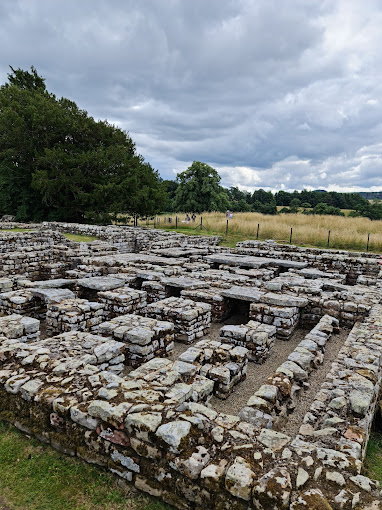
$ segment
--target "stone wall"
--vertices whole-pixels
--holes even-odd
[[[356,283],[357,279],[360,275],[364,275],[377,277],[379,270],[378,259],[380,258],[378,254],[361,252],[350,252],[342,250],[326,250],[315,248],[309,248],[299,247],[292,245],[283,245],[272,242],[265,242],[249,240],[237,243],[235,251],[240,254],[251,255],[259,257],[274,257],[278,259],[285,259],[293,261],[304,261],[308,259],[311,266],[323,271],[329,271],[338,272],[347,276],[347,283],[352,284]]]
[[[316,326],[302,340],[284,363],[278,367],[274,374],[270,375],[266,383],[259,388],[249,399],[246,406],[240,411],[239,415],[242,419],[260,427],[274,428],[275,423],[280,423],[284,417],[294,409],[299,394],[308,380],[310,374],[318,365],[323,363],[324,358],[325,346],[334,329],[338,331],[338,320],[329,316],[324,316]]]
[[[125,344],[83,333],[67,333],[51,339],[28,344],[3,342],[0,351],[0,393],[2,405],[0,417],[66,453],[105,467],[142,490],[159,497],[180,509],[201,509],[207,506],[213,510],[289,508],[296,510],[318,508],[351,508],[369,510],[381,508],[381,493],[375,482],[360,474],[364,449],[380,386],[382,348],[379,323],[382,309],[375,307],[369,319],[355,328],[343,348],[341,359],[333,367],[298,436],[293,438],[266,428],[259,429],[237,417],[217,413],[201,403],[211,394],[213,382],[198,374],[197,365],[175,362],[156,358],[124,378],[116,375]]]
[[[192,343],[195,339],[200,338],[208,332],[211,324],[211,306],[205,303],[188,300],[181,298],[171,297],[148,305],[145,310],[145,315],[161,320],[168,320],[174,323],[174,327],[175,339],[182,342],[188,343]]]
[[[158,320],[137,315],[132,315],[126,314],[102,323],[96,328],[97,333],[103,336],[110,337],[126,344],[125,351],[126,364],[133,366],[138,366],[150,360],[155,357],[165,357],[169,355],[173,349],[174,345],[174,326],[171,322]]]

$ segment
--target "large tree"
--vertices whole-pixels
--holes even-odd
[[[227,208],[229,203],[227,191],[219,184],[221,178],[216,170],[205,163],[194,161],[188,169],[177,176],[178,187],[175,196],[175,208],[179,211],[186,211],[200,213],[204,211],[221,211]]]
[[[46,90],[45,81],[32,66],[31,71],[15,70],[8,76],[9,82],[0,87],[0,214],[15,214],[19,220],[38,219],[52,219],[74,221],[82,221],[87,218],[106,219],[112,213],[126,213],[130,215],[150,215],[160,210],[166,194],[157,174],[136,151],[135,144],[127,133],[105,121],[96,121],[69,99],[59,98]]]

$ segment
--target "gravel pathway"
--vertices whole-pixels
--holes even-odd
[[[246,379],[235,387],[231,395],[225,400],[219,399],[213,396],[210,402],[212,407],[215,411],[230,414],[237,415],[241,408],[245,406],[250,396],[257,391],[262,384],[264,384],[267,378],[274,373],[277,368],[286,360],[288,356],[295,348],[308,332],[307,330],[297,330],[288,341],[276,339],[274,346],[268,359],[262,364],[258,364],[251,362],[248,363],[247,375]]]
[[[294,410],[278,428],[284,433],[292,437],[297,434],[302,423],[304,417],[326,377],[326,376],[330,369],[346,339],[349,334],[350,330],[345,329],[341,329],[339,334],[332,336],[326,345],[324,360],[323,364],[319,365],[317,369],[312,371],[308,380],[309,388],[300,392],[297,404]]]

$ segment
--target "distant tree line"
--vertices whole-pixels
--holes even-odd
[[[274,193],[261,189],[255,190],[253,193],[241,190],[237,187],[224,188],[220,184],[220,177],[217,171],[204,163],[194,161],[192,165],[184,172],[180,173],[175,181],[171,180],[163,181],[167,194],[167,212],[185,212],[222,211],[228,209],[233,212],[259,212],[264,214],[293,213],[334,215],[345,216],[341,209],[351,209],[350,216],[364,216],[373,219],[382,219],[382,204],[371,203],[358,193],[350,193],[328,192],[322,190],[310,191],[306,190],[290,192],[282,191]],[[276,206],[284,206],[278,211]]]

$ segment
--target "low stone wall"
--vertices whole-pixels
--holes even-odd
[[[260,427],[273,428],[275,423],[292,411],[295,405],[296,397],[303,387],[313,369],[323,362],[326,343],[329,339],[334,329],[338,330],[338,320],[329,316],[324,316],[316,326],[310,331],[289,356],[287,361],[280,365],[274,374],[269,377],[266,383],[259,388],[249,399],[246,406],[240,411],[239,415],[242,419]]]
[[[335,447],[349,458],[353,457],[358,461],[362,461],[365,454],[371,426],[378,402],[378,396],[381,389],[382,369],[382,336],[381,327],[382,305],[373,306],[369,316],[361,323],[357,323],[350,333],[339,353],[308,412],[300,429],[300,434],[296,439],[310,443],[316,447],[330,448]]]
[[[221,236],[189,236],[182,234],[156,229],[122,226],[104,226],[84,224],[45,222],[41,226],[42,229],[47,229],[62,232],[93,236],[106,241],[117,248],[122,253],[146,251],[150,249],[160,249],[169,247],[200,246],[215,246],[221,241]]]
[[[158,280],[150,280],[142,282],[142,288],[147,294],[147,303],[151,303],[165,299],[168,295],[165,285],[160,282],[158,277]]]
[[[0,295],[0,313],[6,314],[8,315],[15,314],[32,316],[33,317],[38,314],[36,300],[31,290],[23,289],[2,293]]]
[[[133,366],[138,366],[156,357],[168,356],[174,348],[174,325],[170,322],[162,321],[137,315],[122,315],[99,325],[96,330],[98,334],[116,339],[125,343],[126,347],[125,351],[126,363]]]
[[[257,257],[261,257],[274,258],[299,262],[309,259],[310,265],[325,272],[327,271],[338,272],[347,276],[347,283],[351,284],[355,284],[360,275],[372,276],[376,277],[379,273],[378,254],[361,252],[351,252],[343,250],[326,250],[315,248],[309,248],[299,247],[292,245],[281,245],[274,242],[265,242],[248,240],[237,243],[235,252],[244,255],[253,255]]]
[[[170,320],[174,325],[175,339],[181,342],[190,343],[206,334],[209,330],[211,323],[211,308],[209,304],[173,297],[169,298],[149,304],[145,310],[145,315],[161,320]]]
[[[300,309],[308,305],[308,299],[289,295],[268,293],[261,296],[258,303],[251,303],[249,316],[256,321],[275,326],[277,337],[286,340],[290,338],[299,323],[300,317]]]
[[[47,310],[49,304],[55,303],[59,303],[64,300],[73,298],[74,296],[73,292],[68,289],[62,288],[47,288],[31,287],[29,288],[22,288],[18,290],[2,293],[0,295],[0,313],[8,315],[16,313],[22,315],[26,315],[37,318],[45,318]]]
[[[0,317],[0,337],[2,337],[19,342],[34,342],[40,339],[40,321],[36,319],[15,314],[4,317]]]
[[[227,325],[222,327],[220,331],[220,341],[247,348],[249,360],[258,363],[263,363],[268,357],[274,345],[276,333],[276,327],[254,321],[250,321],[246,324],[238,325]]]
[[[98,296],[99,302],[103,304],[107,318],[111,318],[119,316],[138,312],[147,305],[147,292],[140,290],[136,290],[129,287],[122,287],[117,289],[103,292],[98,292]]]
[[[302,510],[325,508],[341,509],[339,501],[344,500],[343,508],[377,510],[381,508],[381,492],[373,481],[360,475],[362,451],[367,438],[362,434],[373,411],[380,383],[382,347],[378,322],[382,310],[380,306],[368,323],[360,325],[344,348],[341,368],[333,367],[328,383],[340,379],[335,391],[343,390],[344,395],[337,395],[328,387],[327,400],[318,399],[320,409],[313,407],[306,421],[314,429],[305,429],[294,439],[269,429],[259,429],[237,417],[218,413],[201,404],[212,392],[213,382],[197,373],[199,368],[192,363],[178,362],[155,358],[124,378],[114,374],[126,344],[83,333],[67,333],[51,339],[28,344],[2,343],[0,350],[0,417],[66,453],[105,467],[121,477],[134,483],[136,487],[158,497],[180,509],[237,510],[283,508]],[[371,368],[372,379],[359,374],[368,364]],[[364,404],[355,391],[359,391],[368,401]],[[332,410],[335,416],[327,414],[326,408]]]
[[[217,398],[226,399],[232,392],[233,388],[243,380],[246,376],[248,357],[248,352],[246,348],[233,346],[229,344],[212,340],[201,340],[193,346],[189,348],[179,357],[179,361],[187,363],[192,363],[200,368],[200,374],[213,381],[214,385],[213,393]]]
[[[64,300],[59,303],[52,303],[48,305],[46,316],[46,326],[48,334],[56,334],[62,332],[76,331],[89,332],[94,331],[98,325],[102,323],[107,318],[104,307],[102,303],[88,301],[83,299],[74,298],[72,299]]]
[[[194,301],[206,303],[211,306],[211,317],[213,322],[222,322],[225,317],[228,316],[230,309],[229,301],[221,294],[221,288],[212,286],[206,289],[190,289],[182,290],[180,294],[182,298],[186,299],[190,299]]]

